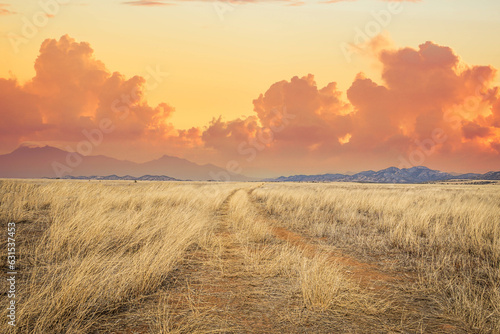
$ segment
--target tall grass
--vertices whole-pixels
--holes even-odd
[[[425,288],[429,295],[437,296],[444,310],[454,317],[465,320],[470,329],[486,332],[500,332],[500,242],[500,187],[496,185],[481,186],[447,185],[374,185],[344,184],[269,184],[253,192],[256,200],[262,204],[268,214],[287,227],[311,236],[327,238],[327,243],[346,250],[357,256],[365,256],[371,260],[389,255],[398,262],[397,267],[416,272],[420,278],[421,288]]]
[[[160,287],[185,250],[199,238],[203,231],[210,229],[214,211],[228,195],[230,186],[219,192],[202,191],[208,185],[198,184],[183,185],[175,184],[100,184],[81,182],[54,182],[38,184],[2,181],[0,192],[2,198],[0,216],[2,223],[13,221],[20,225],[30,219],[34,225],[45,213],[50,225],[32,245],[26,244],[20,249],[22,260],[21,265],[26,285],[19,289],[18,331],[39,333],[60,332],[85,332],[102,318],[136,299],[153,292]],[[8,326],[1,321],[2,332],[7,332]],[[1,304],[7,305],[4,296]]]
[[[212,329],[203,319],[212,319],[210,314],[181,319],[169,295],[169,278],[178,264],[199,253],[204,253],[198,260],[209,266],[219,266],[222,278],[226,273],[257,278],[253,283],[266,280],[283,284],[275,289],[300,297],[304,309],[321,314],[347,315],[365,324],[377,324],[379,329],[409,331],[422,327],[394,318],[406,316],[404,310],[396,310],[400,299],[412,293],[428,298],[455,322],[465,322],[467,331],[500,333],[500,185],[372,185],[350,184],[236,184],[148,182],[16,181],[0,181],[0,223],[5,232],[8,222],[16,222],[18,230],[16,237],[18,257],[17,326],[14,330],[4,321],[0,322],[0,333],[83,333],[95,331],[99,324],[158,293],[163,296],[151,310],[150,331],[155,332],[186,332]],[[389,290],[371,291],[351,277],[345,265],[330,253],[320,254],[308,250],[336,249],[362,262],[371,262],[396,277],[403,272],[414,278],[411,283],[389,291],[401,296],[386,296]],[[304,237],[305,249],[277,237],[276,228],[291,230]],[[411,319],[426,318],[433,310],[422,310],[416,307]],[[2,262],[6,261],[6,240],[2,237]],[[7,305],[7,295],[1,295],[0,304]],[[386,311],[393,314],[389,320],[383,319]],[[6,309],[1,309],[0,317],[6,319]]]

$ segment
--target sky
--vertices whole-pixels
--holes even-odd
[[[496,71],[500,66],[500,2],[491,0],[477,1],[452,0],[392,1],[372,0],[342,1],[243,0],[225,1],[134,1],[62,0],[18,1],[0,0],[0,154],[8,153],[20,145],[49,145],[90,155],[100,154],[141,162],[157,158],[165,154],[234,169],[251,176],[270,176],[303,173],[351,172],[395,166],[404,168],[419,165],[451,172],[483,172],[500,169],[500,79]]]

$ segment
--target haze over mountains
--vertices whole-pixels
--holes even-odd
[[[101,155],[95,156],[82,156],[76,153],[69,155],[66,151],[49,146],[41,147],[34,147],[22,146],[8,154],[0,155],[0,177],[7,178],[62,178],[100,176],[98,177],[110,176],[111,178],[119,176],[127,176],[127,179],[138,179],[144,176],[154,176],[161,179],[165,176],[171,178],[181,180],[208,180],[217,179],[224,180],[228,177],[233,181],[249,181],[254,179],[242,175],[230,173],[224,169],[210,164],[200,165],[184,159],[165,155],[161,158],[144,163],[137,163],[125,160],[120,160]]]
[[[166,155],[158,159],[143,163],[137,163],[125,160],[120,160],[101,155],[97,156],[82,156],[76,153],[70,153],[60,149],[48,146],[42,147],[22,146],[8,154],[0,155],[0,178],[58,178],[112,180],[154,180],[158,181],[191,180],[205,181],[209,180],[240,181],[256,181],[257,179],[238,174],[231,173],[220,167],[210,164],[200,165],[187,160]],[[455,175],[419,166],[405,169],[392,167],[378,171],[369,170],[352,175],[338,174],[304,175],[283,176],[276,178],[265,179],[265,181],[284,182],[361,182],[384,183],[418,183],[456,179],[479,180],[500,180],[500,172],[489,172],[485,174],[472,173]]]

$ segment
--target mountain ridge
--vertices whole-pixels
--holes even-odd
[[[93,155],[85,156],[50,146],[36,147],[22,145],[8,154],[0,155],[0,177],[5,178],[53,178],[78,177],[97,177],[117,175],[130,176],[136,178],[147,176],[163,176],[178,180],[204,181],[217,179],[218,176],[226,176],[224,180],[228,178],[232,181],[252,181],[256,179],[239,174],[233,174],[220,167],[210,164],[201,165],[182,158],[165,155],[157,159],[142,163],[138,163],[127,160],[121,160],[101,155]]]
[[[270,182],[353,182],[376,183],[421,183],[437,181],[456,180],[462,179],[469,180],[500,180],[500,172],[491,171],[484,174],[470,173],[455,175],[437,170],[433,170],[424,166],[418,166],[414,167],[400,169],[396,167],[390,167],[377,171],[369,170],[350,175],[336,173],[332,174],[304,175],[281,176],[277,178],[264,179]]]
[[[8,154],[0,155],[0,178],[47,178],[113,180],[143,180],[176,181],[188,180],[199,181],[212,181],[217,180],[218,176],[225,175],[223,180],[238,181],[256,181],[261,179],[253,178],[238,174],[229,174],[225,169],[209,163],[201,165],[179,157],[164,155],[157,159],[142,163],[138,163],[127,160],[120,160],[102,155],[84,156],[49,146],[37,147],[21,145],[15,150]],[[390,167],[377,171],[370,170],[352,174],[330,173],[314,175],[296,175],[265,179],[262,181],[277,182],[353,182],[376,183],[420,183],[461,179],[470,180],[500,180],[500,171],[492,171],[482,174],[475,173],[453,174],[431,169],[423,165],[409,168]],[[54,166],[58,166],[65,173],[57,175]]]

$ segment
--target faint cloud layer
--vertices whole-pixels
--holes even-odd
[[[147,1],[141,0],[139,1],[131,1],[123,2],[123,4],[135,6],[164,6],[171,5],[171,3],[167,3],[159,1]]]
[[[0,3],[0,16],[5,15],[10,15],[15,14],[17,13],[13,11],[8,8],[12,5],[8,4]]]
[[[207,2],[217,2],[230,4],[234,5],[238,4],[261,3],[265,3],[278,2],[285,3],[292,6],[299,6],[307,4],[305,1],[295,0],[200,0]],[[126,1],[121,3],[134,6],[160,6],[171,5],[184,2],[191,1],[201,1],[199,0],[177,0],[155,1],[140,0],[136,1]],[[379,1],[394,2],[419,2],[423,0],[381,0]],[[334,3],[350,1],[358,1],[356,0],[331,0],[329,1],[318,1],[318,3]]]

